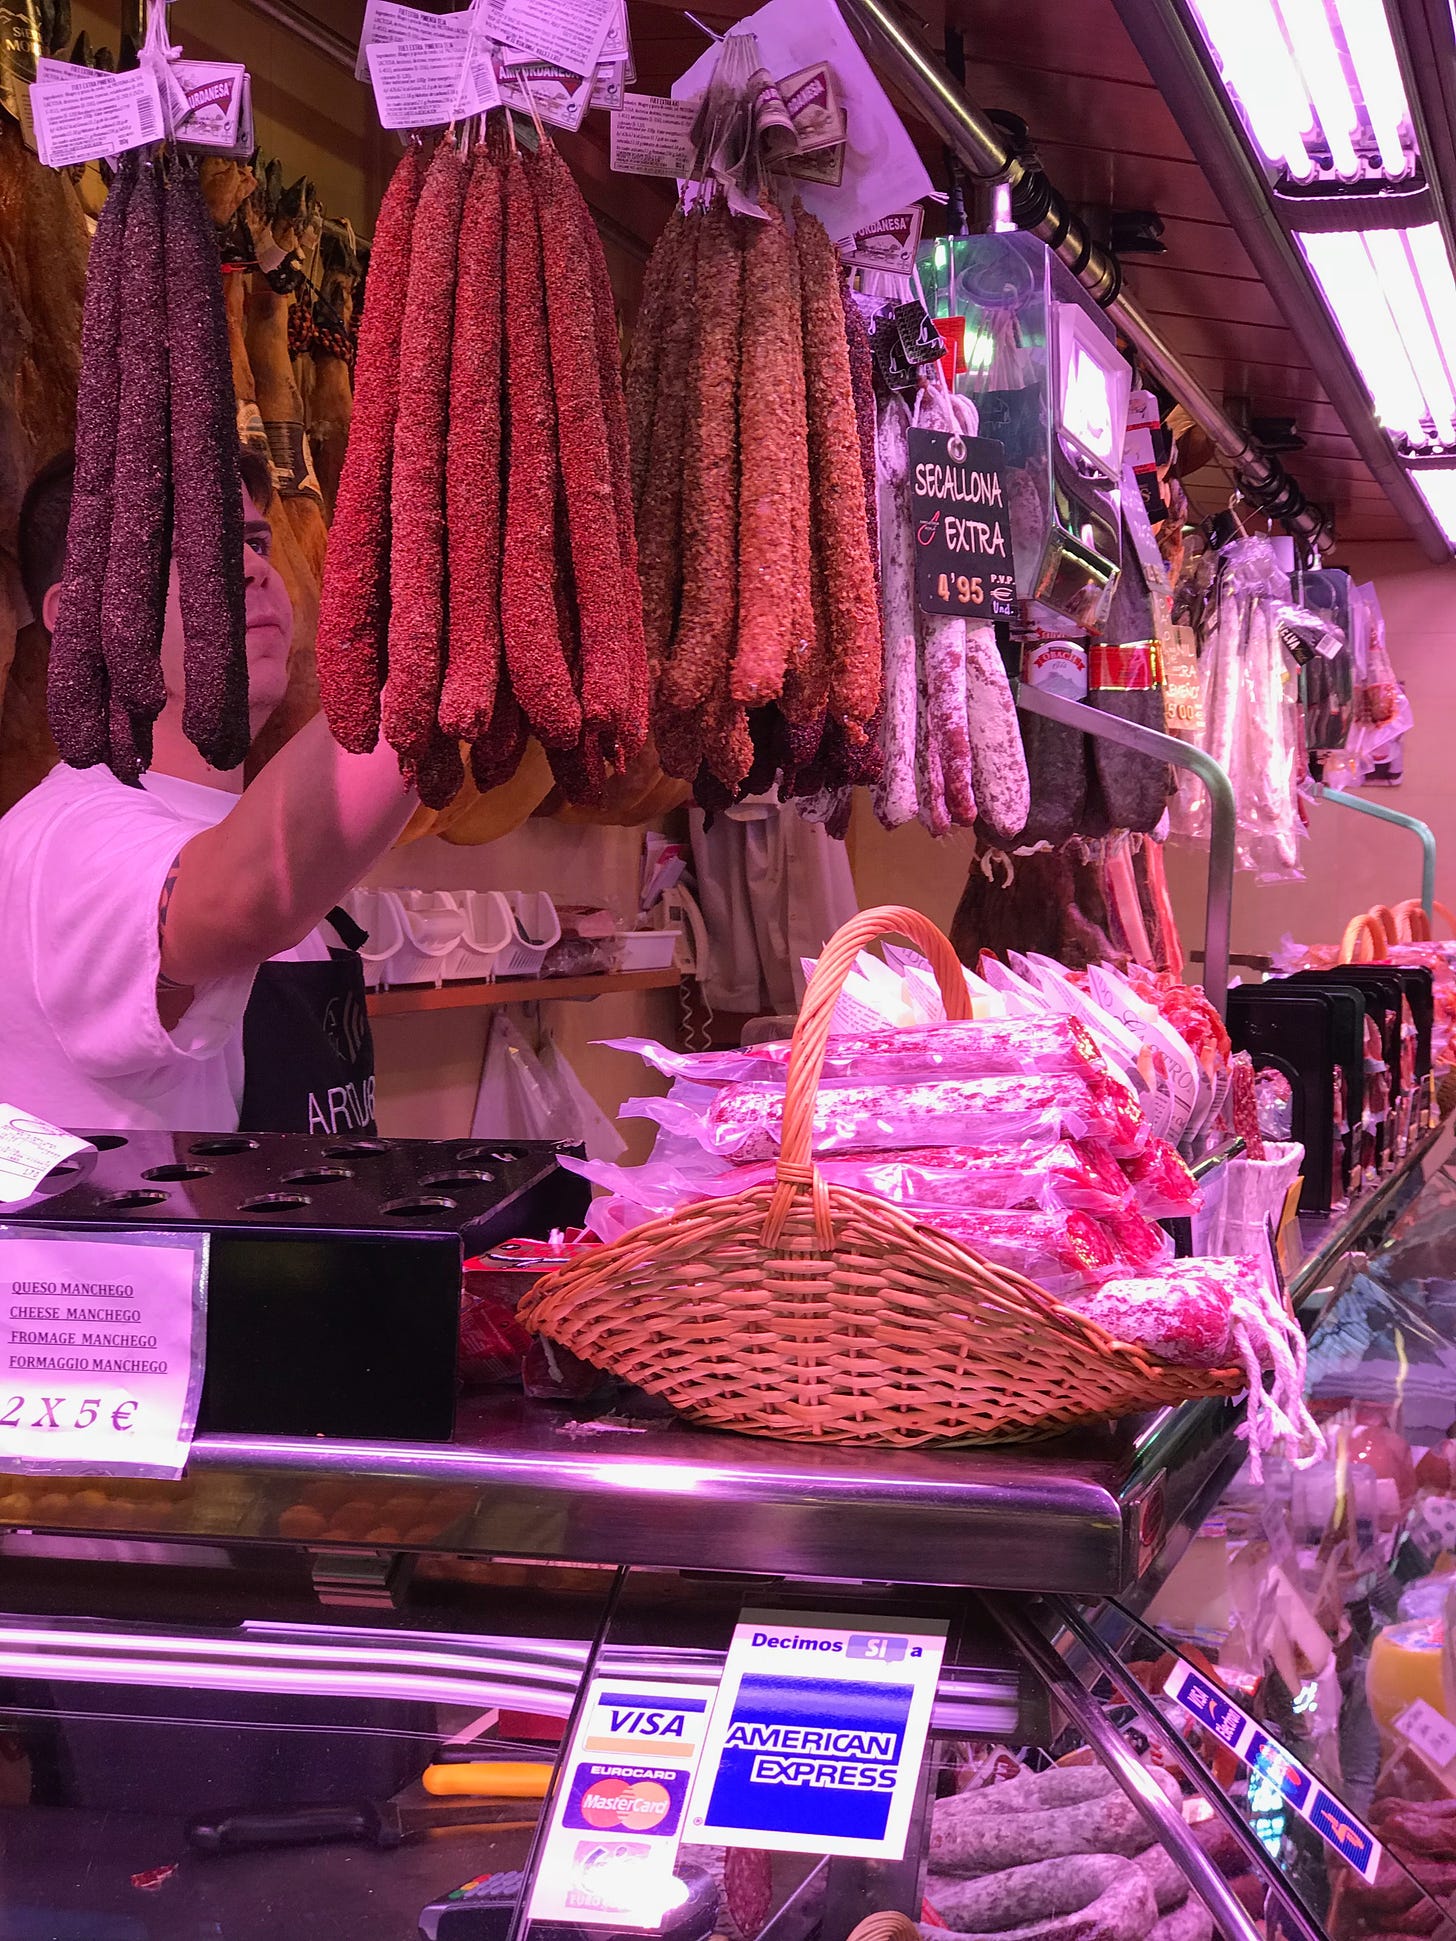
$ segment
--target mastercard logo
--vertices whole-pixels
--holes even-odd
[[[587,1825],[604,1830],[620,1828],[638,1831],[655,1829],[667,1818],[671,1804],[669,1792],[662,1784],[651,1780],[629,1781],[622,1778],[606,1778],[590,1786],[580,1801],[581,1818]]]

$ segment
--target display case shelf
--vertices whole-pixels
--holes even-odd
[[[0,1476],[0,1529],[301,1544],[323,1555],[397,1548],[590,1566],[625,1565],[927,1583],[1080,1596],[1125,1595],[1158,1579],[1242,1460],[1235,1404],[1199,1401],[1036,1443],[992,1448],[887,1450],[783,1442],[699,1429],[673,1418],[627,1419],[501,1393],[462,1403],[454,1441],[442,1445],[215,1435],[198,1437],[186,1477],[177,1484],[119,1479]],[[1375,1245],[1422,1183],[1453,1156],[1456,1120],[1417,1140],[1399,1170],[1321,1235],[1289,1290],[1297,1307],[1317,1311],[1340,1259]]]
[[[632,992],[675,988],[681,981],[680,972],[671,968],[576,977],[464,980],[436,986],[412,986],[369,992],[367,1001],[370,1017],[379,1018],[462,1009],[478,1009],[527,1002],[589,999]]]

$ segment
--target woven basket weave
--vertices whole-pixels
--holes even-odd
[[[729,1197],[687,1205],[543,1278],[519,1309],[523,1322],[597,1365],[672,1403],[683,1415],[720,1428],[780,1438],[897,1446],[1020,1441],[1069,1424],[1243,1388],[1242,1371],[1177,1369],[1111,1336],[1019,1275],[998,1269],[879,1198],[825,1182],[810,1158],[814,1103],[836,1001],[859,951],[882,936],[901,934],[930,958],[950,1019],[970,1016],[968,988],[950,942],[928,919],[904,907],[864,911],[835,934],[817,963],[794,1034],[787,1075],[781,1154],[774,1181]]]

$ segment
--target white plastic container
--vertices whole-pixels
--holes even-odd
[[[512,915],[512,935],[496,962],[495,975],[499,977],[530,977],[538,974],[548,952],[561,936],[560,921],[551,898],[546,892],[512,891],[501,893]]]
[[[430,984],[437,986],[443,982],[445,961],[460,944],[465,928],[465,916],[459,897],[448,891],[403,890],[399,893],[405,938],[387,966],[387,981],[393,985]]]
[[[669,969],[672,965],[681,935],[678,928],[619,932],[616,939],[620,953],[619,970],[624,973]]]
[[[394,890],[360,888],[352,892],[344,901],[344,908],[368,934],[359,952],[363,964],[366,989],[382,989],[390,980],[390,966],[407,939],[400,897]]]
[[[467,891],[455,893],[462,908],[463,928],[460,941],[445,960],[443,974],[446,981],[471,980],[491,980],[497,976],[502,957],[514,944],[516,936],[515,915],[505,894],[498,891]]]

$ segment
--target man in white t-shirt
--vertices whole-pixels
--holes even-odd
[[[122,784],[105,768],[58,767],[0,821],[0,947],[5,963],[0,1011],[0,1100],[72,1129],[267,1130],[355,1133],[372,1129],[372,1057],[361,977],[338,903],[401,831],[415,803],[386,744],[367,757],[345,754],[316,716],[244,788],[243,771],[213,771],[181,733],[182,631],[174,570],[161,649],[169,703],[156,724],[153,762],[139,789]],[[268,468],[245,454],[245,558],[250,715],[254,738],[283,697],[292,629],[291,600],[270,558]],[[37,476],[21,514],[21,566],[32,609],[48,628],[54,623],[70,508],[72,466],[60,459]]]

